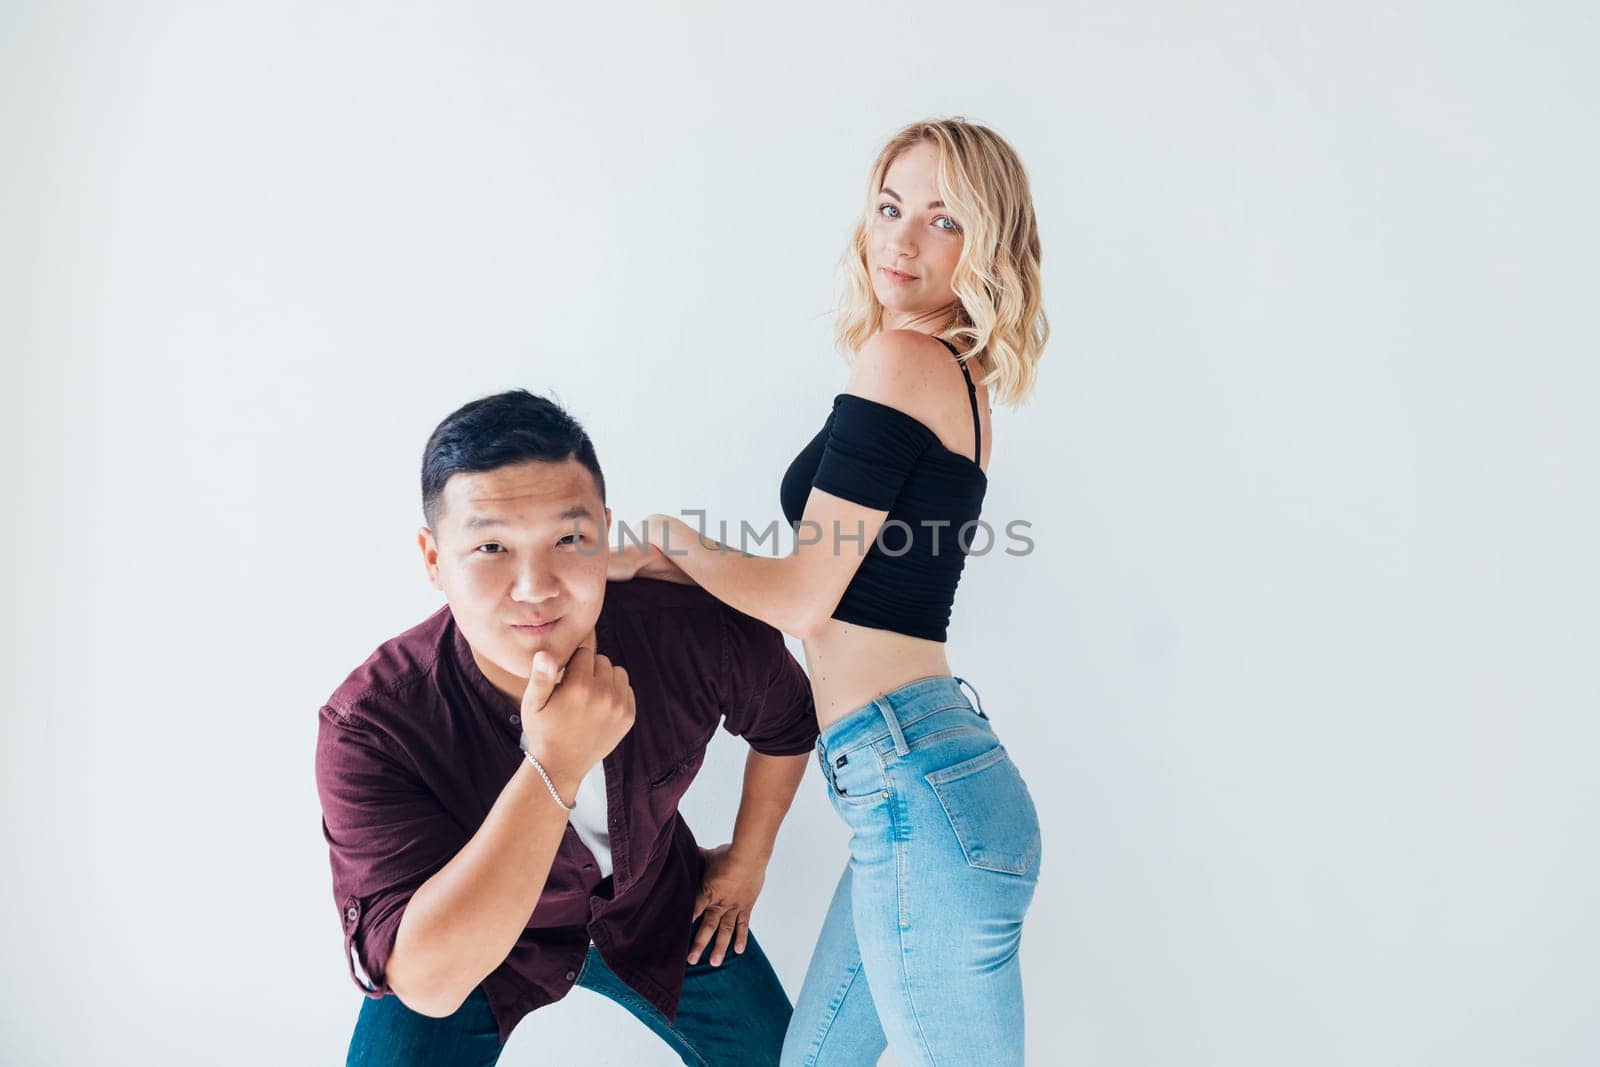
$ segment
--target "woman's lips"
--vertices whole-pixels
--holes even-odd
[[[889,268],[880,268],[880,270],[889,281],[899,284],[905,284],[916,280],[916,276],[912,275]]]

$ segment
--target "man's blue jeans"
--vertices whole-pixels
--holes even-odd
[[[792,1008],[790,1000],[752,933],[743,954],[728,950],[720,967],[703,962],[686,966],[684,986],[675,1021],[671,1022],[617,977],[591,945],[576,983],[617,1002],[663,1039],[687,1065],[777,1065]],[[496,1024],[480,987],[449,1018],[435,1019],[410,1010],[394,995],[364,1000],[348,1053],[347,1067],[486,1067],[496,1063],[504,1046],[499,1041]],[[549,1062],[583,1062],[582,1049],[550,1049]],[[538,1011],[527,1018],[537,1021]]]

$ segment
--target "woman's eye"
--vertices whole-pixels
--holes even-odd
[[[935,221],[936,225],[947,232],[955,233],[960,231],[959,226],[951,219],[947,216],[939,216]]]
[[[879,210],[880,215],[889,218],[899,218],[899,209],[895,204],[885,203],[880,205]]]

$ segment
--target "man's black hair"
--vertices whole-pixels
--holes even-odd
[[[421,472],[423,511],[429,527],[434,525],[445,484],[453,474],[483,472],[526,461],[560,462],[574,458],[592,473],[603,504],[605,500],[605,484],[592,442],[580,424],[558,404],[522,389],[515,389],[470,401],[446,417],[433,431],[425,448]]]

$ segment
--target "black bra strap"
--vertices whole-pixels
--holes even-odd
[[[980,464],[981,450],[981,432],[975,386],[973,382],[965,362],[960,359],[960,354],[953,344],[944,338],[936,338],[955,356],[967,383],[974,425],[975,443],[974,464]]]

